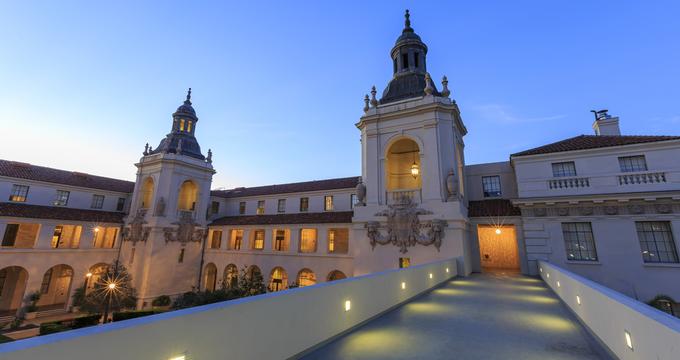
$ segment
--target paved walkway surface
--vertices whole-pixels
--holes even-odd
[[[571,313],[542,281],[525,276],[503,273],[475,274],[469,277],[456,279],[368,323],[307,355],[303,359],[519,359],[603,359],[606,355]]]

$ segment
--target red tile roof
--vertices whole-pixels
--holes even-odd
[[[308,224],[331,223],[352,223],[353,211],[345,211],[341,212],[306,213],[274,214],[276,215],[255,215],[233,216],[228,216],[216,219],[212,222],[211,226],[224,225],[267,225],[290,224]]]
[[[552,153],[579,150],[628,145],[634,144],[654,142],[680,139],[680,136],[635,136],[625,135],[621,136],[593,135],[581,135],[574,137],[517,153],[510,155],[512,157]]]
[[[211,195],[226,198],[267,195],[302,192],[330,190],[340,189],[355,188],[358,182],[360,177],[348,177],[341,178],[284,184],[243,188],[238,188],[227,190],[217,190],[211,191]]]
[[[119,212],[112,212],[97,210],[90,210],[61,207],[56,207],[4,202],[0,204],[0,216],[26,218],[77,221],[84,221],[96,223],[123,223],[123,218],[126,214]]]
[[[24,163],[5,160],[0,160],[0,176],[47,182],[66,185],[104,190],[127,193],[131,193],[134,188],[134,182],[127,181],[97,176],[83,173],[61,170]]]
[[[513,206],[510,200],[504,199],[492,199],[494,200],[469,201],[468,210],[468,217],[493,217],[516,216],[522,216],[519,208]]]

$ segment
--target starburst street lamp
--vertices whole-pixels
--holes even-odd
[[[108,319],[109,310],[110,310],[112,304],[112,300],[114,293],[119,290],[117,290],[118,284],[117,284],[115,279],[107,281],[108,283],[105,288],[105,295],[107,299],[107,300],[104,312],[103,323],[106,323]]]

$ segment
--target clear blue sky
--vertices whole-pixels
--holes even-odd
[[[193,2],[89,1],[5,1],[0,12],[0,82],[0,123],[3,135],[0,144],[0,158],[134,180],[136,163],[147,141],[155,147],[171,126],[171,114],[184,99],[186,88],[192,87],[199,119],[196,134],[204,152],[212,147],[217,171],[212,187],[248,186],[356,175],[360,173],[359,131],[353,126],[362,114],[363,96],[375,84],[381,92],[392,75],[389,51],[403,26],[403,9],[411,9],[413,27],[429,46],[428,70],[436,80],[445,74],[469,132],[465,138],[467,164],[507,160],[510,153],[591,131],[591,108],[606,108],[619,117],[625,134],[680,134],[680,42],[679,3],[675,1],[390,1],[351,1]]]

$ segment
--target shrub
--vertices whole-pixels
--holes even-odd
[[[72,329],[64,325],[60,322],[47,322],[41,324],[40,327],[39,331],[39,335],[45,335],[69,330]]]
[[[98,325],[101,318],[102,314],[93,314],[95,315],[90,315],[76,318],[72,320],[72,328],[75,329],[91,326]]]
[[[157,314],[162,312],[151,310],[142,310],[140,311],[135,311],[117,312],[113,312],[112,317],[114,322],[126,320],[141,317]]]
[[[161,295],[153,300],[152,302],[152,306],[160,307],[163,306],[167,306],[171,304],[171,298],[167,295]]]

